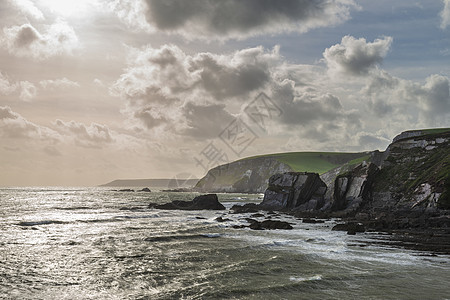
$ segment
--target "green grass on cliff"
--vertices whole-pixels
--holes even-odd
[[[322,174],[350,161],[360,161],[370,158],[366,153],[351,153],[329,152],[290,152],[288,153],[280,153],[256,156],[243,159],[244,160],[262,157],[273,158],[291,167],[295,172],[312,172]]]

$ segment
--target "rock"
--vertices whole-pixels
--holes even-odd
[[[347,231],[347,234],[352,235],[356,234],[357,232],[362,233],[360,232],[365,232],[365,227],[362,223],[352,222],[349,222],[341,224],[336,224],[332,229],[332,231]]]
[[[252,214],[251,217],[253,218],[264,217],[264,214],[258,213],[254,214]]]
[[[250,229],[256,230],[260,230],[269,229],[267,230],[280,229],[289,230],[294,228],[287,222],[272,220],[265,220],[261,222],[255,221],[257,220],[252,220],[250,227]]]
[[[226,222],[231,221],[231,219],[225,218],[225,219],[221,217],[217,217],[215,220],[218,222],[223,223],[221,222]]]
[[[196,197],[191,201],[184,201],[178,200],[168,203],[160,205],[156,205],[153,203],[149,204],[149,207],[158,209],[177,210],[225,210],[225,207],[219,202],[216,194],[209,194],[205,195],[201,195]]]
[[[331,207],[331,211],[340,211],[344,210],[348,215],[356,212],[360,208],[362,204],[370,199],[372,191],[372,187],[374,179],[379,170],[379,169],[375,164],[363,162],[347,173],[339,175],[336,177],[334,185],[334,198]]]
[[[235,214],[242,213],[255,213],[259,211],[260,209],[260,208],[257,204],[253,203],[247,203],[247,204],[240,206],[242,205],[233,205],[230,210]]]
[[[141,190],[139,191],[142,192],[151,192],[151,190],[147,187],[146,187]]]
[[[324,220],[320,220],[308,218],[303,218],[302,221],[304,223],[318,224],[319,223],[325,223],[325,221]]]
[[[130,189],[122,189],[118,190],[118,192],[136,192],[134,190]]]
[[[324,196],[327,188],[324,182],[322,181],[317,173],[297,172],[288,172],[281,174],[276,174],[270,177],[268,187],[264,195],[264,198],[260,206],[266,209],[272,209],[279,210],[284,209],[302,211],[312,211],[320,209],[324,203]]]
[[[175,188],[173,189],[166,189],[160,191],[162,192],[191,192],[193,191],[192,188]]]

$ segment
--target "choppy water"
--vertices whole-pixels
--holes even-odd
[[[294,230],[254,231],[247,229],[232,229],[232,225],[245,223],[243,215],[230,215],[226,212],[196,211],[164,211],[145,208],[150,201],[163,203],[178,199],[191,200],[195,194],[179,193],[122,193],[101,189],[0,189],[0,298],[9,299],[450,299],[450,261],[448,256],[430,256],[424,253],[369,243],[377,235],[365,234],[353,236],[331,231],[332,221],[322,224],[304,224],[294,218],[284,217],[280,219],[295,223]],[[237,202],[256,202],[258,195],[219,195],[219,200],[228,208]],[[231,222],[219,223],[214,220],[219,216],[230,218]]]

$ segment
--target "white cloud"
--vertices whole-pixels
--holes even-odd
[[[15,84],[10,83],[9,78],[4,75],[0,72],[0,94],[7,95],[8,95],[14,92],[16,89],[17,88]]]
[[[17,94],[19,98],[23,101],[30,101],[37,96],[37,90],[36,86],[32,83],[28,81],[10,82],[9,78],[4,75],[0,72],[0,94],[6,95]]]
[[[35,98],[37,94],[37,90],[34,84],[30,82],[26,81],[22,81],[20,82],[19,83],[20,91],[20,95],[19,96],[21,100],[26,101],[30,101],[34,98]]]
[[[27,120],[19,114],[11,110],[11,108],[7,106],[0,106],[0,136],[5,138],[20,139],[37,139],[47,141],[56,141],[60,139],[60,136],[56,132],[49,128],[37,125]]]
[[[33,2],[29,0],[9,0],[9,2],[13,4],[15,6],[25,15],[33,18],[37,20],[44,20],[45,18],[41,10],[37,8]]]
[[[24,24],[20,26],[14,26],[7,28],[3,28],[3,36],[1,39],[2,46],[7,49],[10,54],[22,57],[31,57],[37,60],[43,60],[53,56],[68,54],[72,54],[73,50],[79,47],[78,38],[73,29],[73,28],[63,21],[59,20],[46,28],[46,32],[42,34],[30,24]]]
[[[382,39],[377,39],[373,42],[367,42],[364,38],[356,39],[351,36],[344,36],[341,41],[341,43],[326,49],[323,54],[331,74],[339,74],[362,75],[366,74],[377,65],[381,63],[383,59],[386,55],[390,47],[393,40],[392,37],[385,37]]]
[[[77,145],[82,147],[91,148],[101,148],[105,145],[115,142],[108,127],[104,125],[93,123],[89,126],[74,121],[66,122],[57,119],[54,123],[55,128],[63,135],[68,137],[72,137]]]
[[[49,90],[59,89],[72,88],[76,88],[80,87],[79,83],[70,80],[64,77],[65,78],[60,79],[48,80],[40,80],[39,85],[44,89],[51,89]]]
[[[180,34],[190,39],[216,39],[243,38],[251,36],[287,32],[305,32],[314,28],[330,26],[344,22],[349,18],[350,10],[358,7],[353,0],[316,0],[312,1],[294,0],[277,1],[273,0],[266,1],[252,0],[243,1],[237,0],[220,1],[208,0],[171,0],[167,1],[149,0],[132,1],[128,0],[115,0],[109,5],[125,23],[133,27],[149,30]]]
[[[450,24],[450,0],[443,0],[444,7],[440,13],[441,21],[440,27],[443,29],[446,29]]]
[[[409,80],[402,79],[391,75],[384,71],[381,71],[377,74],[372,74],[362,92],[362,96],[369,96],[367,103],[369,108],[377,117],[389,119],[403,120],[403,126],[417,126],[421,127],[448,126],[448,120],[450,117],[450,79],[445,76],[435,74],[428,77],[423,84]]]

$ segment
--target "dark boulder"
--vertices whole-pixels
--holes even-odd
[[[352,235],[356,234],[357,232],[361,233],[366,231],[365,228],[365,227],[362,223],[352,222],[346,222],[348,223],[337,224],[331,229],[334,231],[347,231],[347,234]]]
[[[122,189],[118,190],[118,192],[136,192],[134,190],[130,189]]]
[[[208,194],[206,195],[201,195],[196,197],[191,201],[186,201],[176,200],[169,203],[164,204],[160,205],[156,205],[153,203],[149,204],[149,207],[158,209],[175,210],[225,210],[225,207],[219,202],[216,194]]]
[[[151,192],[151,190],[147,187],[146,187],[141,190],[139,191],[142,192]]]
[[[251,224],[250,224],[249,228],[253,230],[260,230],[269,229],[267,230],[280,229],[289,230],[294,228],[288,222],[273,220],[265,220],[261,222],[255,221],[257,220],[252,220]]]

